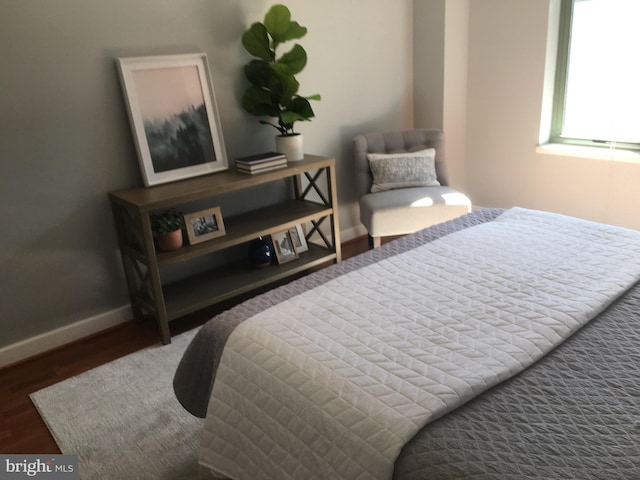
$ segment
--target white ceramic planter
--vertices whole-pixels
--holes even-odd
[[[296,135],[284,136],[276,136],[276,152],[283,153],[286,155],[289,162],[304,160],[303,142],[303,138],[302,134],[294,134]]]

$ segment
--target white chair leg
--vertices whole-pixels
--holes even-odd
[[[381,237],[375,237],[369,236],[369,243],[370,247],[375,248],[379,248],[381,245]]]

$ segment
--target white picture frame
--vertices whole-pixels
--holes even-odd
[[[278,232],[271,235],[272,244],[275,252],[277,263],[282,264],[297,259],[298,255],[290,230],[283,230],[285,231]]]
[[[116,59],[120,79],[144,183],[147,187],[229,169],[206,53],[188,54],[139,57],[121,57]]]
[[[309,249],[306,239],[304,230],[302,225],[298,224],[290,229],[290,231],[295,248],[298,253],[302,253],[308,251]]]

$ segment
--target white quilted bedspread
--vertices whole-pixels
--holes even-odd
[[[532,364],[609,305],[612,301],[640,278],[640,233],[553,214],[516,208],[508,211],[495,221],[472,227],[343,276],[273,307],[240,324],[229,338],[217,374],[205,424],[200,463],[234,479],[343,479],[391,478],[395,460],[404,444],[423,426]]]

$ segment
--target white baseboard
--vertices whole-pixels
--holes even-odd
[[[130,306],[127,305],[59,328],[18,342],[4,347],[0,348],[0,367],[9,365],[77,340],[99,332],[106,329],[131,320],[133,317]]]
[[[359,225],[340,231],[340,235],[341,243],[344,242],[349,241],[367,234],[366,228],[362,225]]]

